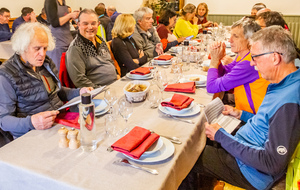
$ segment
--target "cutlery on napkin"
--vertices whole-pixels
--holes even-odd
[[[178,83],[166,85],[168,86],[163,90],[166,91],[183,92],[190,93],[195,93],[196,89],[196,87],[195,82],[187,82],[185,83]]]
[[[113,150],[118,151],[127,155],[135,159],[139,159],[142,154],[155,142],[159,139],[159,135],[155,133],[152,133],[148,130],[141,127],[136,126],[127,134],[123,137],[121,138],[112,145],[111,146]]]
[[[195,99],[188,97],[190,96],[186,96],[181,94],[177,94],[175,93],[172,97],[170,101],[169,102],[165,101],[166,102],[161,102],[161,105],[165,107],[169,107],[177,110],[181,110],[188,107],[192,102]]]

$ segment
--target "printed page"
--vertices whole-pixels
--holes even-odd
[[[215,98],[213,101],[208,104],[204,110],[205,115],[207,120],[209,124],[216,123],[217,123],[229,133],[232,133],[237,126],[238,126],[241,121],[231,116],[223,115],[222,112],[224,108],[224,105],[220,98]]]
[[[74,98],[69,101],[61,107],[56,110],[61,110],[71,106],[79,104],[81,102],[81,98],[82,97],[78,96]],[[90,93],[92,97],[93,98],[99,94],[105,87],[106,86],[101,86],[103,87],[100,87],[91,91]]]
[[[213,100],[205,107],[204,111],[206,118],[208,122],[209,123],[213,123],[213,119],[214,121],[222,112],[224,108],[224,104],[223,103],[219,97],[218,97]]]

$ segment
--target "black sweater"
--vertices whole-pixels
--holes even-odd
[[[113,53],[115,58],[119,65],[121,70],[121,77],[125,76],[128,72],[141,66],[147,62],[147,56],[145,55],[139,59],[139,55],[138,51],[137,46],[133,38],[126,38],[122,39],[119,37],[112,39],[112,45],[111,43]],[[138,59],[140,64],[136,64],[133,60],[133,59]]]

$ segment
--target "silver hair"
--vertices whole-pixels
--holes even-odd
[[[232,29],[238,27],[242,27],[243,29],[244,37],[249,40],[255,32],[256,32],[262,28],[252,19],[248,18],[241,18],[243,19],[236,21],[238,22],[233,23],[233,25],[231,27]]]
[[[11,39],[12,43],[12,48],[16,53],[20,55],[24,53],[32,41],[35,35],[36,31],[36,29],[41,29],[47,34],[48,40],[48,44],[47,51],[50,51],[54,49],[55,47],[55,41],[53,37],[49,28],[45,25],[38,22],[31,23],[29,22],[30,23],[25,23],[19,26],[13,35]]]
[[[261,44],[261,50],[265,52],[273,51],[275,52],[282,53],[282,58],[285,63],[288,63],[293,62],[293,64],[297,56],[297,54],[292,36],[290,32],[284,29],[280,26],[274,25],[275,26],[271,26],[264,28],[264,29],[257,32],[253,35],[250,41],[251,45],[257,42]]]
[[[142,7],[138,9],[134,12],[133,17],[135,18],[136,22],[137,23],[142,20],[145,14],[153,14],[153,10],[147,7]]]

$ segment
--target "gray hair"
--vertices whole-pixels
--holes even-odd
[[[153,14],[153,10],[147,7],[142,7],[138,9],[134,12],[133,17],[135,18],[136,22],[137,23],[142,20],[145,14]]]
[[[53,37],[49,28],[45,25],[38,22],[33,22],[35,23],[28,22],[30,23],[25,23],[20,25],[17,29],[13,35],[11,39],[12,43],[12,48],[16,53],[20,55],[24,53],[32,41],[37,31],[37,29],[41,29],[47,34],[48,40],[48,45],[47,50],[50,51],[54,49],[55,47],[55,41]]]
[[[261,44],[261,50],[265,51],[266,52],[272,51],[280,53],[282,53],[282,58],[285,63],[295,62],[293,61],[297,58],[297,54],[292,36],[290,32],[284,29],[280,26],[274,25],[275,26],[270,26],[259,31],[255,33],[252,37],[250,41],[251,44],[258,42]]]
[[[241,18],[243,19],[236,21],[238,22],[233,23],[233,26],[232,24],[231,29],[238,27],[244,28],[243,29],[244,37],[249,40],[255,32],[256,32],[262,28],[252,19],[248,18]]]
[[[116,11],[116,7],[112,6],[108,6],[107,10],[110,11],[115,12]]]

